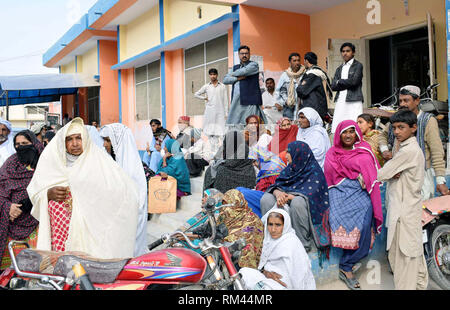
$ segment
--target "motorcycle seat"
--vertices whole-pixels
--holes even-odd
[[[90,280],[94,283],[110,283],[114,281],[122,270],[129,259],[100,259],[91,257],[85,253],[79,252],[60,252],[46,251],[31,249],[24,249],[16,256],[18,268],[22,271],[57,275],[60,276],[67,277],[72,270],[72,266],[79,262],[84,268],[89,276]]]

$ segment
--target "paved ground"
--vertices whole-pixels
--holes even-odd
[[[387,259],[383,259],[376,261],[363,261],[363,264],[359,271],[356,274],[357,277],[363,290],[394,290],[393,275],[389,272]],[[348,290],[347,286],[341,280],[337,279],[338,280],[326,284],[316,286],[318,290]],[[431,278],[429,281],[428,290],[442,290]],[[379,272],[375,271],[379,269]]]

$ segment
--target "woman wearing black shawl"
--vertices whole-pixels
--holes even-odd
[[[252,160],[248,158],[249,150],[248,146],[245,141],[244,135],[237,131],[229,131],[225,137],[222,146],[214,157],[214,163],[205,171],[204,190],[214,188],[224,193],[232,189],[239,187],[251,188],[252,190],[256,185],[256,174]]]
[[[11,263],[10,257],[6,247],[9,240],[25,240],[33,247],[37,241],[37,231],[38,221],[30,215],[32,205],[26,189],[33,175],[40,155],[44,148],[33,133],[27,129],[18,133],[14,138],[14,146],[16,150],[15,154],[11,155],[0,169],[0,252],[2,255],[0,270],[7,268]]]

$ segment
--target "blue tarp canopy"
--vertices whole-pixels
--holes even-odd
[[[8,106],[36,103],[41,103],[59,101],[61,95],[66,95],[75,94],[79,88],[100,86],[99,82],[90,76],[81,74],[42,74],[40,75],[8,76],[0,76],[0,106],[6,106],[6,101],[8,97]]]

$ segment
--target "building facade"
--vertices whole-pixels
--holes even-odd
[[[100,88],[80,89],[77,95],[63,97],[62,112],[73,116],[81,116],[86,122],[99,121],[102,125],[114,122],[122,122],[133,130],[139,149],[144,150],[151,134],[149,119],[159,118],[165,127],[176,133],[177,118],[182,115],[189,115],[194,125],[201,128],[204,108],[202,101],[195,98],[194,94],[208,79],[208,70],[213,67],[218,69],[220,81],[237,60],[237,48],[242,44],[248,45],[255,60],[260,63],[261,81],[271,76],[276,82],[288,65],[288,55],[292,52],[303,54],[313,50],[318,56],[320,66],[329,72],[330,78],[341,63],[339,48],[344,41],[352,41],[357,47],[356,57],[364,64],[364,91],[366,107],[378,102],[406,83],[415,83],[422,87],[428,86],[432,81],[441,83],[436,93],[437,99],[444,101],[448,98],[446,19],[445,0],[416,0],[402,1],[380,0],[332,0],[328,1],[294,0],[273,1],[260,0],[100,0],[68,32],[45,53],[43,60],[45,66],[59,68],[61,73],[81,73],[95,76],[100,82]]]

